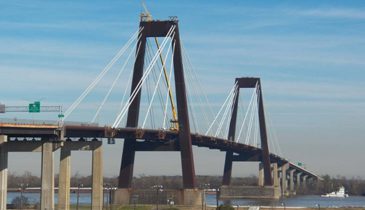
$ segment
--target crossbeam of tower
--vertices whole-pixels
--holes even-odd
[[[173,95],[172,93],[170,80],[169,80],[167,71],[165,63],[163,58],[161,54],[159,56],[162,66],[165,80],[168,92],[169,99],[170,101],[172,114],[171,125],[171,130],[178,130],[178,125],[177,114],[175,104],[173,99]],[[152,15],[151,14],[144,3],[142,4],[145,11],[145,13],[142,13],[141,16],[141,20],[148,21],[153,21]],[[154,39],[157,49],[160,49],[160,45],[157,37],[154,37]]]

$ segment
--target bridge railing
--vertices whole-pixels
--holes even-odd
[[[0,118],[0,124],[7,124],[26,125],[60,125],[60,122],[56,120],[52,120],[34,119],[27,119],[9,118]],[[99,126],[99,124],[97,123],[92,123],[72,121],[67,121],[62,123],[64,124],[63,125],[85,126]]]

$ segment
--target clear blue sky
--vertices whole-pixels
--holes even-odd
[[[365,100],[365,1],[319,1],[145,1],[155,18],[164,19],[170,16],[179,16],[181,36],[204,87],[213,102],[222,103],[235,78],[243,76],[258,76],[262,78],[265,101],[272,118],[282,151],[287,158],[306,163],[307,167],[320,174],[355,176],[365,177],[365,170],[362,162],[365,158],[364,148]],[[19,105],[41,98],[44,103],[68,106],[95,77],[138,27],[139,14],[142,10],[141,1],[0,1],[0,103]],[[160,154],[138,153],[135,174],[181,174],[179,155],[175,153]],[[218,175],[222,173],[224,154],[217,151],[212,152],[204,149],[195,149],[196,173]],[[39,163],[33,163],[29,157],[39,158],[39,154],[12,154],[10,161],[10,171],[21,173],[26,170],[38,173]],[[106,146],[106,175],[116,175],[119,168],[122,143],[112,146]],[[234,175],[257,174],[257,164],[235,164]],[[74,160],[73,172],[88,174],[89,165]],[[77,154],[74,159],[90,158],[90,154]],[[19,117],[34,118],[28,115],[17,115]],[[0,117],[15,117],[8,114]],[[24,167],[33,165],[36,169]],[[157,170],[150,166],[161,167]],[[218,165],[207,164],[213,162]]]

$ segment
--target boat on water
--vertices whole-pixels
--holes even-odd
[[[329,197],[342,198],[349,197],[349,195],[345,193],[345,189],[342,185],[342,187],[340,187],[338,191],[333,192],[325,194],[326,195],[321,195],[321,197]]]

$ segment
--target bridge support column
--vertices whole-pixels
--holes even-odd
[[[278,167],[277,163],[273,163],[272,166],[273,179],[273,183],[274,187],[279,187],[279,180]]]
[[[101,143],[99,146],[93,149],[92,154],[92,206],[91,210],[102,210],[103,206],[103,167],[102,152],[102,148]]]
[[[264,168],[262,163],[259,163],[259,169],[258,182],[258,186],[263,187],[264,185]]]
[[[296,193],[295,194],[294,179],[294,174],[295,170],[292,170],[288,173],[290,174],[289,179],[289,190],[291,195],[295,195]]]
[[[307,187],[307,179],[308,175],[304,175],[306,176],[303,176],[302,186],[305,191]]]
[[[63,147],[61,147],[60,162],[59,179],[58,204],[58,209],[67,210],[71,209],[70,208],[70,187],[71,167],[71,151]]]
[[[281,187],[282,195],[286,196],[287,195],[288,195],[287,179],[287,171],[289,164],[287,163],[283,165],[282,164],[281,171],[281,175],[282,173],[281,180]]]
[[[53,150],[53,146],[52,142],[47,141],[43,143],[42,148],[42,153],[41,174],[41,210],[54,210],[54,174],[53,157],[54,159]]]
[[[302,173],[298,173],[297,175],[296,184],[296,190],[298,193],[298,191],[301,186],[301,177]]]
[[[6,210],[7,198],[7,187],[8,163],[8,151],[6,143],[7,141],[7,136],[3,135],[0,135],[0,210]]]

